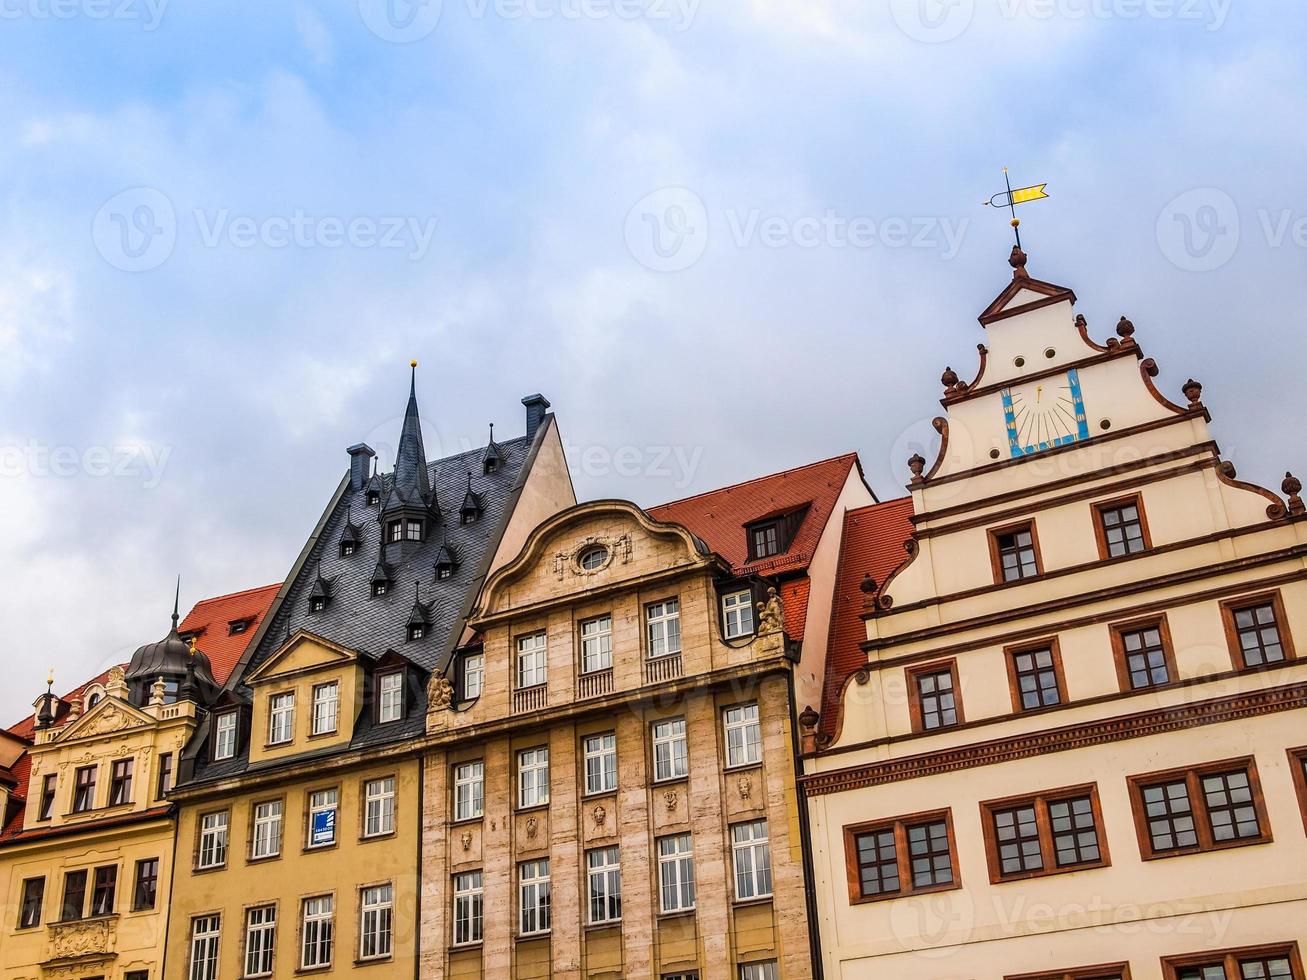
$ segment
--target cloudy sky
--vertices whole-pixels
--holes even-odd
[[[1009,276],[1007,221],[978,203],[1001,188],[1002,165],[1020,182],[1049,181],[1050,200],[1026,207],[1024,230],[1033,275],[1073,286],[1099,338],[1126,312],[1173,397],[1190,374],[1203,381],[1222,449],[1245,477],[1277,487],[1285,468],[1307,470],[1300,420],[1307,216],[1303,182],[1306,7],[1295,0],[424,0],[259,3],[149,0],[2,0],[0,15],[0,550],[4,561],[1,719],[23,715],[53,663],[65,688],[166,631],[173,576],[183,574],[183,601],[280,580],[347,464],[346,445],[393,446],[414,356],[429,451],[480,444],[492,419],[507,436],[522,431],[521,395],[542,390],[558,411],[581,497],[626,496],[646,504],[856,448],[880,496],[900,494],[907,456],[928,441],[945,363],[969,376],[982,331],[974,318]]]

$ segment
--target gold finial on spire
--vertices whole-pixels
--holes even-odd
[[[411,359],[410,364],[410,368],[416,368],[418,365],[418,361],[415,359]]]
[[[52,688],[54,677],[54,668],[51,666],[48,671],[47,678],[47,684],[48,688]]]
[[[197,651],[196,638],[195,636],[190,636],[188,649],[190,657],[194,657]]]

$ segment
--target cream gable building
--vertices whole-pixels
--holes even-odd
[[[976,379],[968,384],[946,370],[939,458],[911,460],[912,530],[904,561],[884,582],[864,581],[865,665],[845,681],[833,718],[805,718],[803,787],[811,822],[820,936],[827,978],[1242,980],[1304,978],[1299,945],[1307,938],[1307,666],[1296,656],[1292,639],[1307,630],[1307,529],[1298,481],[1285,477],[1286,499],[1238,480],[1212,440],[1199,384],[1189,380],[1178,403],[1161,394],[1128,319],[1106,343],[1095,342],[1070,290],[1028,277],[1023,253],[1013,250],[1014,279],[980,318],[987,334]]]

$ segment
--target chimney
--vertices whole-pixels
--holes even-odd
[[[348,448],[347,453],[351,456],[350,471],[350,486],[352,491],[360,491],[369,480],[371,460],[376,454],[367,444],[358,444]]]
[[[550,403],[543,395],[536,393],[522,398],[522,402],[526,409],[526,434],[529,439],[534,437],[545,418]]]

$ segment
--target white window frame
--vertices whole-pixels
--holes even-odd
[[[722,598],[722,614],[723,632],[726,639],[735,639],[755,633],[753,601],[752,593],[747,590],[725,594]]]
[[[546,684],[548,679],[547,648],[546,634],[542,631],[517,637],[517,690]]]
[[[484,653],[465,655],[463,666],[463,688],[462,695],[465,699],[470,700],[480,697],[484,687]]]
[[[337,843],[339,835],[339,792],[337,788],[329,788],[310,792],[308,800],[308,816],[306,849],[313,849],[333,846]],[[336,815],[332,823],[332,833],[331,840],[317,843],[313,842],[314,815],[323,812],[332,812]]]
[[[646,630],[648,645],[647,658],[653,660],[681,653],[681,639],[679,597],[673,597],[657,602],[647,604],[645,608]]]
[[[378,722],[384,724],[401,720],[404,716],[404,671],[393,671],[381,675],[378,681]]]
[[[723,733],[727,769],[761,764],[762,759],[762,742],[759,707],[756,701],[731,706],[723,710]]]
[[[582,741],[585,788],[585,795],[592,795],[614,792],[617,788],[617,744],[615,731],[585,736]]]
[[[204,813],[200,819],[200,828],[199,845],[196,860],[197,869],[208,869],[224,867],[227,862],[227,851],[230,816],[227,810]]]
[[[657,839],[659,882],[659,906],[662,914],[691,911],[696,907],[693,844],[690,833],[663,836]]]
[[[337,733],[339,724],[340,687],[338,680],[315,685],[312,689],[312,707],[311,734],[316,736]]]
[[[738,965],[738,980],[779,980],[778,965],[776,959],[742,964]]]
[[[216,716],[214,722],[214,744],[213,759],[217,761],[233,758],[236,752],[238,713],[234,711],[229,711]]]
[[[551,929],[551,893],[550,862],[548,857],[518,864],[519,896],[519,936],[548,934]]]
[[[396,778],[392,775],[366,781],[364,785],[364,820],[363,837],[368,838],[391,835],[395,830]]]
[[[453,930],[452,945],[456,947],[479,944],[483,937],[484,907],[483,871],[476,870],[453,875]]]
[[[269,697],[269,720],[268,741],[269,745],[279,745],[291,742],[294,736],[295,691],[275,693]]]
[[[257,859],[279,856],[282,848],[284,807],[282,799],[255,803],[253,814],[251,841],[251,859]]]
[[[654,781],[659,782],[687,778],[689,773],[687,727],[684,716],[658,720],[652,727],[652,736],[654,763]]]
[[[393,954],[394,896],[393,885],[387,882],[362,888],[360,893],[359,958],[367,961],[390,958]]]
[[[736,901],[742,901],[765,898],[772,896],[773,883],[768,824],[764,819],[732,825],[731,830]]]
[[[581,651],[581,672],[587,674],[613,669],[612,648],[612,619],[611,612],[580,621]]]
[[[483,759],[455,764],[453,773],[454,795],[454,822],[467,820],[479,819],[484,816],[484,776],[485,768]]]
[[[525,809],[548,804],[550,799],[549,747],[546,745],[518,751],[517,756],[518,809]]]
[[[331,967],[334,955],[334,895],[323,895],[304,899],[301,904],[301,932],[300,969]]]
[[[620,848],[616,845],[587,851],[586,856],[588,907],[589,924],[596,925],[621,922],[621,893]]]
[[[190,959],[188,975],[189,980],[217,980],[218,972],[221,931],[221,917],[218,913],[193,917],[191,921]]]
[[[264,905],[248,909],[246,915],[243,977],[248,978],[271,976],[273,972],[273,966],[275,950],[276,905]]]

